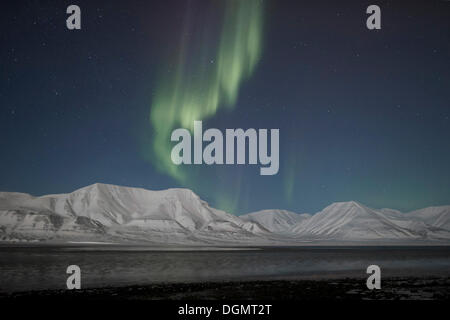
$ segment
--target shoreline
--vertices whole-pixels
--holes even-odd
[[[167,283],[118,287],[89,288],[77,290],[43,290],[6,293],[0,293],[0,300],[52,300],[56,299],[69,300],[197,300],[269,300],[273,301],[284,300],[436,300],[441,301],[450,299],[450,277],[429,277],[425,278],[411,277],[382,278],[381,290],[367,290],[365,278],[353,278],[322,280],[269,280],[247,281],[202,282],[190,283]]]
[[[429,247],[446,248],[450,249],[450,241],[444,241],[390,242],[350,241],[331,242],[325,241],[313,241],[307,242],[285,243],[262,244],[254,243],[244,243],[240,244],[236,243],[198,244],[176,244],[148,243],[138,242],[134,243],[81,241],[8,241],[0,240],[0,248],[37,248],[60,247],[71,247],[102,248],[100,247],[133,248],[154,249],[159,251],[166,250],[171,251],[175,249],[188,250],[198,250],[214,248],[225,249],[231,249],[246,250],[282,248],[288,249],[291,248],[295,249],[300,248],[387,248],[416,248]]]

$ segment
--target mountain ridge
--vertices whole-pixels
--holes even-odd
[[[404,213],[391,209],[373,209],[355,201],[333,203],[313,215],[276,209],[263,210],[238,216],[213,208],[190,189],[176,188],[161,190],[148,190],[141,188],[125,187],[108,184],[96,183],[76,190],[70,193],[45,195],[36,197],[25,193],[13,192],[0,192],[0,241],[49,241],[100,240],[110,242],[141,242],[148,243],[197,245],[206,244],[249,245],[292,245],[312,242],[367,241],[390,242],[407,241],[417,242],[423,241],[450,242],[450,206],[431,207]]]

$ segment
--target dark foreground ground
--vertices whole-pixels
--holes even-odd
[[[450,278],[409,278],[398,278],[382,279],[380,290],[368,290],[364,279],[315,280],[251,281],[239,282],[195,283],[159,284],[113,288],[98,288],[75,290],[53,290],[35,291],[6,294],[0,294],[0,299],[24,300],[29,299],[45,299],[96,300],[406,300],[450,300]]]

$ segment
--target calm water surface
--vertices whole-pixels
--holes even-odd
[[[326,279],[344,277],[366,277],[365,269],[372,264],[380,265],[383,276],[415,276],[419,277],[438,276],[450,277],[450,247],[314,247],[278,248],[246,250],[186,251],[153,251],[139,247],[69,246],[70,247],[0,247],[0,291],[7,292],[43,289],[65,289],[67,276],[66,267],[76,263],[82,270],[81,284],[83,288],[109,286],[140,285],[161,282],[182,282],[240,280],[279,279]]]

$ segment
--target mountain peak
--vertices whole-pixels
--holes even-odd
[[[352,201],[354,200],[350,201],[340,202],[335,202],[331,204],[322,210],[322,211],[329,210],[345,210],[353,208],[358,209],[366,210],[370,210],[371,209],[362,204],[356,201]]]
[[[121,241],[141,241],[163,243],[214,243],[219,240],[223,243],[241,243],[254,244],[305,241],[356,241],[365,240],[384,241],[431,240],[450,241],[450,206],[431,207],[404,214],[395,210],[383,209],[371,209],[356,201],[339,202],[333,203],[314,215],[299,214],[285,210],[271,209],[251,213],[238,217],[211,207],[190,189],[180,188],[153,191],[140,188],[120,186],[102,183],[95,183],[66,194],[58,194],[35,197],[22,193],[0,193],[0,239],[98,239]]]

